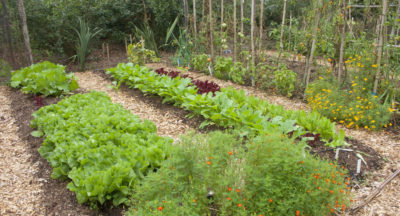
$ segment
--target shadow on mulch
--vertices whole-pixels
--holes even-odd
[[[39,154],[38,150],[43,141],[43,138],[36,138],[30,135],[33,130],[30,126],[30,121],[33,119],[32,114],[39,109],[32,95],[27,95],[16,89],[13,89],[11,95],[8,95],[11,100],[11,105],[13,109],[13,117],[16,121],[19,135],[23,140],[27,141],[30,153],[32,156],[30,160],[32,165],[39,162],[39,172],[35,174],[37,178],[44,179],[43,186],[42,185],[41,203],[45,210],[45,215],[88,215],[92,216],[103,215],[117,216],[122,215],[122,208],[110,208],[106,206],[101,208],[99,211],[91,210],[88,206],[79,204],[74,193],[70,191],[66,188],[68,181],[55,180],[50,177],[52,170],[51,165]],[[56,103],[61,100],[59,98],[50,97],[42,99],[45,106]],[[73,93],[85,93],[77,91]]]

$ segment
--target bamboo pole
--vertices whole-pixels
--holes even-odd
[[[255,86],[254,76],[255,60],[255,50],[254,37],[255,21],[254,23],[255,15],[255,0],[252,0],[251,13],[251,47],[252,57],[251,62],[253,67],[252,68],[253,72],[252,79],[252,86]]]
[[[212,11],[213,7],[212,0],[209,0],[209,10],[210,26],[210,41],[211,57],[212,63],[214,63],[214,35],[213,26]]]
[[[194,45],[196,49],[197,46],[197,19],[196,4],[196,0],[193,0],[193,18],[194,34]]]
[[[237,39],[237,18],[236,11],[237,13],[236,2],[238,0],[233,0],[233,17],[234,15],[233,20],[234,20],[233,23],[234,39],[233,44],[234,42],[233,53],[233,61],[236,62],[237,52],[237,41],[236,43]]]
[[[264,0],[261,0],[260,11],[260,19],[259,24],[260,22],[259,33],[259,45],[258,47],[260,53],[262,49],[263,30],[263,23],[264,7]]]
[[[313,35],[312,45],[306,69],[306,82],[304,96],[306,95],[306,90],[308,86],[310,80],[310,76],[313,63],[313,58],[316,45],[316,42],[318,29],[321,13],[320,9],[322,6],[322,0],[318,0],[318,6],[317,4],[315,8],[316,14],[315,23]]]
[[[282,17],[281,32],[280,40],[280,44],[279,55],[277,61],[277,66],[279,63],[279,59],[280,61],[281,54],[284,48],[283,41],[284,33],[284,29],[286,16],[286,12],[287,0],[284,0],[284,5]]]
[[[345,42],[346,26],[346,18],[345,11],[346,11],[345,7],[345,3],[343,2],[342,8],[344,21],[342,28],[341,37],[340,47],[339,60],[338,77],[338,84],[340,87],[341,83],[341,79],[343,67],[344,61],[343,63],[344,53]]]
[[[375,93],[376,94],[378,86],[378,84],[381,74],[381,64],[383,47],[383,43],[384,39],[383,34],[383,29],[386,18],[387,8],[387,0],[383,0],[383,5],[381,19],[381,23],[379,33],[378,49],[377,58],[377,71],[374,84],[373,93]]]

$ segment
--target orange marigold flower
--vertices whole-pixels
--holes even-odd
[[[228,187],[228,191],[232,191],[232,188],[230,187]]]
[[[208,164],[206,165],[211,165],[213,163],[210,161],[205,162]]]
[[[238,203],[240,204],[237,204],[238,207],[242,207],[242,204]]]
[[[235,191],[239,193],[240,191],[240,189],[235,189],[237,190]]]
[[[272,203],[274,201],[271,199],[269,199],[269,202]]]
[[[343,193],[344,193],[344,190],[340,189],[340,192]]]
[[[301,164],[302,164],[305,162],[303,161],[298,162]]]
[[[232,199],[230,197],[226,197],[228,198],[226,199],[230,201]]]
[[[164,207],[160,206],[157,208],[159,211],[162,211]]]
[[[296,210],[296,216],[300,216],[300,211],[298,210]]]
[[[228,154],[231,155],[234,153],[231,151],[229,151]]]
[[[332,194],[335,192],[332,190],[328,191]]]

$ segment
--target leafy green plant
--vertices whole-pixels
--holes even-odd
[[[170,157],[164,161],[158,172],[152,173],[145,177],[141,185],[136,185],[136,193],[133,194],[131,202],[132,206],[127,215],[236,215],[285,215],[289,213],[293,215],[328,215],[333,212],[343,212],[349,203],[349,193],[346,187],[349,183],[345,180],[346,170],[339,168],[332,163],[315,158],[305,150],[306,143],[301,142],[293,145],[293,139],[280,136],[278,132],[271,129],[268,136],[262,136],[250,138],[246,141],[237,138],[236,133],[230,134],[219,132],[214,132],[204,135],[196,135],[192,134],[181,138],[181,142],[172,148]]]
[[[128,54],[128,60],[133,63],[136,64],[143,65],[147,62],[158,62],[161,60],[160,59],[156,57],[156,53],[152,50],[147,49],[144,47],[145,43],[142,39],[140,42],[131,44],[128,45],[127,56]]]
[[[88,24],[84,21],[80,19],[79,20],[79,24],[80,28],[79,30],[74,28],[75,32],[77,33],[78,39],[76,47],[77,53],[76,55],[79,63],[79,67],[82,72],[85,68],[85,65],[87,60],[86,58],[89,52],[89,46],[91,41],[95,36],[101,32],[101,30],[96,28],[92,30],[95,32],[92,32]]]
[[[285,66],[280,66],[279,69],[274,72],[274,81],[277,91],[282,94],[288,96],[286,97],[291,97],[294,90],[297,79],[297,74],[294,72],[290,70]]]
[[[244,84],[244,81],[246,77],[247,73],[247,71],[243,64],[244,63],[239,62],[235,62],[229,73],[229,79],[230,79],[234,82],[240,84]]]
[[[209,58],[207,54],[201,54],[199,55],[195,55],[192,59],[191,66],[192,64],[193,69],[201,72],[206,73],[208,72],[208,64],[209,66],[208,58]]]
[[[137,88],[143,92],[158,95],[162,97],[164,103],[171,103],[178,107],[181,107],[192,112],[189,116],[202,115],[206,120],[200,125],[203,127],[212,124],[227,128],[235,128],[241,131],[242,136],[254,134],[264,134],[270,128],[280,128],[283,134],[290,132],[284,129],[291,125],[297,124],[298,126],[295,131],[300,135],[304,129],[313,133],[320,134],[327,144],[332,147],[344,145],[344,131],[336,133],[335,124],[328,119],[315,112],[309,114],[303,111],[286,110],[281,106],[273,105],[264,100],[251,96],[247,96],[243,90],[239,91],[231,88],[222,88],[220,92],[199,95],[196,88],[191,82],[190,78],[182,78],[180,77],[172,78],[165,76],[161,76],[145,67],[131,64],[120,64],[114,68],[107,69],[107,73],[117,80],[121,83],[125,83],[133,88]],[[278,121],[271,121],[271,119],[279,116],[282,118]]]
[[[66,74],[65,70],[65,66],[57,65],[47,61],[45,61],[16,71],[12,72],[11,82],[10,84],[13,88],[17,88],[21,87],[22,92],[26,93],[41,94],[46,96],[53,95],[57,95],[66,94],[80,87],[78,85],[72,73]]]
[[[229,79],[229,74],[233,65],[233,62],[231,57],[225,57],[219,56],[218,58],[217,56],[216,62],[214,66],[214,69],[215,77],[226,80]]]
[[[39,152],[53,167],[51,178],[72,179],[67,188],[75,193],[79,203],[89,202],[94,208],[98,204],[103,204],[110,199],[115,206],[125,203],[134,186],[149,173],[160,166],[167,156],[168,148],[172,141],[171,139],[158,137],[156,133],[156,126],[148,120],[143,121],[137,116],[133,115],[119,104],[113,104],[110,99],[105,93],[93,92],[85,94],[77,94],[61,101],[57,104],[44,107],[33,114],[34,118],[31,122],[31,127],[37,129],[32,135],[38,137],[45,135],[44,140]]]

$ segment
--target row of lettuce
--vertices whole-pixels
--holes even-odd
[[[187,78],[162,76],[144,66],[120,63],[117,67],[108,69],[107,73],[121,83],[124,83],[133,88],[139,89],[143,92],[158,95],[163,98],[163,102],[171,103],[178,107],[183,108],[192,112],[191,116],[200,115],[205,119],[201,126],[205,126],[213,124],[226,128],[234,128],[241,131],[242,135],[255,134],[265,134],[269,127],[277,127],[281,128],[283,133],[288,133],[294,131],[307,131],[318,134],[326,141],[329,146],[334,147],[343,145],[345,136],[342,130],[337,134],[335,124],[315,111],[308,113],[302,110],[298,111],[286,110],[281,106],[271,104],[264,100],[251,96],[246,95],[244,91],[230,88],[222,88],[217,92],[205,94],[197,94],[197,88],[191,84],[191,80]]]
[[[315,112],[311,113],[288,111],[279,106],[275,106],[257,98],[246,96],[244,92],[229,88],[218,91],[199,91],[191,78],[172,77],[159,74],[146,68],[129,64],[121,64],[108,71],[114,78],[146,93],[155,94],[163,97],[164,101],[189,110],[195,115],[202,115],[206,120],[201,126],[214,124],[233,130],[219,131],[199,135],[191,134],[183,136],[174,146],[171,138],[157,136],[157,129],[152,122],[140,119],[118,104],[113,104],[106,94],[99,92],[72,95],[56,104],[43,107],[33,114],[31,126],[37,130],[31,133],[34,137],[45,137],[39,153],[53,166],[52,178],[71,179],[67,187],[75,193],[79,203],[87,203],[94,207],[110,203],[116,206],[123,204],[129,207],[126,215],[175,215],[178,211],[185,215],[326,215],[345,210],[349,204],[349,180],[344,178],[347,174],[345,169],[310,155],[306,150],[306,142],[295,139],[307,130],[321,134],[333,146],[343,144],[343,139],[334,132],[334,125]],[[33,76],[26,72],[17,72],[30,76],[30,82],[19,83],[14,79],[14,86],[21,87],[25,93],[36,93],[24,89],[26,84],[31,85],[40,74]],[[71,74],[68,79],[64,79],[64,84],[72,85],[75,80]],[[37,66],[32,66],[34,73],[41,73]],[[61,69],[60,75],[67,76]],[[55,86],[52,79],[49,86]],[[329,129],[324,133],[321,128]],[[286,137],[282,134],[293,134]]]

